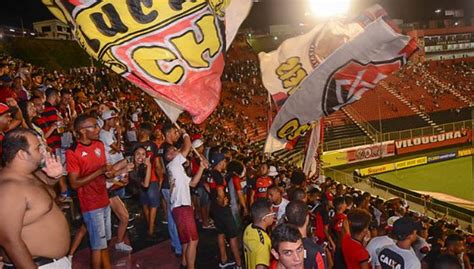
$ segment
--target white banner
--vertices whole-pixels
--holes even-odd
[[[344,44],[318,65],[314,71],[309,75],[286,101],[275,118],[265,145],[265,152],[273,152],[284,148],[287,142],[305,134],[311,127],[313,122],[338,110],[342,107],[360,99],[365,92],[374,88],[382,80],[405,64],[407,60],[417,49],[415,40],[398,33],[380,17],[375,22],[371,23],[358,35],[350,41]]]

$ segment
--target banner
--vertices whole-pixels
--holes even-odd
[[[262,52],[258,54],[260,62],[263,84],[270,93],[276,104],[280,107],[284,102],[298,87],[305,78],[331,54],[339,47],[348,42],[362,32],[365,26],[380,17],[387,15],[381,6],[375,5],[367,10],[355,20],[349,23],[344,18],[329,21],[329,22],[315,26],[311,31],[303,35],[288,39],[283,42],[278,49],[269,53]]]
[[[167,115],[173,120],[180,111],[187,110],[195,123],[201,123],[211,114],[219,102],[221,86],[220,78],[224,68],[225,34],[224,29],[225,11],[230,0],[196,0],[192,1],[144,0],[115,1],[109,0],[43,0],[43,2],[56,17],[71,26],[73,34],[80,45],[93,57],[154,97]],[[233,32],[227,34],[232,38],[247,13],[243,12],[241,16],[237,16],[234,5],[232,19],[225,22]],[[251,0],[235,0],[241,3]],[[231,20],[241,20],[236,22]]]
[[[430,163],[442,161],[453,159],[454,159],[457,157],[457,153],[455,152],[449,152],[451,153],[446,153],[438,155],[432,156],[428,156],[427,162]]]
[[[425,157],[423,157],[412,159],[402,161],[398,162],[395,163],[395,169],[402,169],[420,165],[427,164],[428,163],[428,159],[425,155]]]
[[[463,157],[467,156],[474,155],[474,148],[470,148],[472,149],[467,149],[459,150],[457,154],[458,156],[459,157]]]
[[[414,152],[457,144],[461,144],[466,143],[472,140],[472,131],[468,129],[463,130],[447,132],[435,135],[419,137],[395,141],[396,146],[397,154],[402,154]]]
[[[322,156],[322,159],[323,167],[326,168],[343,165],[348,163],[347,154],[347,152],[343,151],[331,151],[329,152],[324,152]]]
[[[367,26],[364,31],[338,49],[328,57],[309,75],[286,101],[274,120],[265,144],[265,152],[272,152],[284,148],[287,142],[306,133],[310,128],[312,123],[323,116],[328,116],[342,107],[360,99],[365,92],[375,88],[378,83],[392,73],[400,69],[417,49],[415,40],[395,32],[393,28],[380,18]]]
[[[324,152],[322,158],[323,163],[325,168],[347,164],[351,164],[360,162],[388,157],[395,155],[395,146],[394,141],[385,141],[387,142],[380,143],[347,148],[339,150]]]
[[[362,146],[346,149],[347,155],[348,163],[355,163],[370,160],[378,159],[395,155],[395,146],[394,141],[386,141],[386,142],[375,144]]]
[[[360,172],[361,176],[373,175],[374,174],[382,173],[395,170],[395,165],[392,163],[388,164],[386,164],[360,169]]]

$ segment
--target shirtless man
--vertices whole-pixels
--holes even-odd
[[[6,134],[3,143],[3,159],[5,166],[0,173],[0,223],[0,256],[4,256],[5,268],[71,268],[71,263],[65,256],[68,251],[70,240],[69,227],[65,217],[54,201],[55,195],[50,185],[54,185],[62,174],[63,169],[60,163],[46,152],[45,147],[30,129],[18,128]],[[38,168],[44,163],[43,172]]]

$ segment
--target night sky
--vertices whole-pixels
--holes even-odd
[[[474,0],[353,0],[353,11],[356,12],[365,8],[375,3],[381,4],[387,11],[392,18],[399,18],[407,22],[430,19],[434,16],[434,10],[439,8],[446,9],[463,8],[468,17],[474,17]],[[244,25],[252,27],[259,25],[297,23],[297,21],[307,9],[307,0],[261,0],[261,3],[254,3],[254,6],[247,20]],[[25,27],[31,28],[32,22],[54,18],[42,4],[40,0],[3,0],[0,10],[0,25],[21,26],[22,19]]]

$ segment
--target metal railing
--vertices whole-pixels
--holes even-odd
[[[441,131],[439,131],[434,127],[428,127],[418,128],[405,130],[386,133],[382,133],[383,141],[395,140],[406,139],[423,136],[433,135],[441,133]],[[464,128],[472,128],[472,120],[465,120],[467,121],[462,121],[438,125],[445,132],[455,131],[460,130]]]
[[[371,137],[374,140],[371,142],[379,142],[379,141],[381,137],[381,132],[380,132],[373,126],[358,112],[350,106],[345,106],[347,107],[342,108],[342,111],[349,115],[347,116],[352,116],[353,120],[360,124],[361,128],[365,130]]]
[[[371,144],[374,142],[367,136],[357,136],[359,137],[354,137],[324,142],[323,147],[323,151],[328,151],[357,146]]]
[[[417,128],[399,131],[384,133],[381,134],[382,138],[382,141],[399,140],[432,135],[441,133],[436,128],[431,126],[429,127]],[[324,141],[323,150],[325,151],[338,150],[336,149],[346,148],[368,144],[372,144],[373,142],[369,137],[365,136],[360,136],[351,138],[341,139],[325,142]],[[445,132],[456,131],[461,129],[466,128],[472,129],[472,124],[473,124],[471,120],[465,120],[467,121],[462,121],[438,125]]]
[[[325,176],[329,176],[343,184],[351,186],[355,184],[355,180],[366,183],[368,190],[364,190],[372,193],[373,194],[381,192],[388,198],[391,196],[396,196],[405,199],[405,200],[416,204],[422,207],[424,212],[420,212],[426,214],[431,212],[434,216],[445,215],[449,216],[470,224],[474,223],[474,211],[463,208],[456,205],[435,199],[426,199],[426,196],[417,193],[406,189],[389,184],[380,180],[371,180],[368,178],[355,177],[354,175],[330,168],[326,168],[324,171]]]

